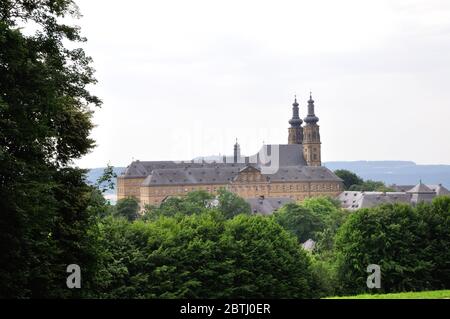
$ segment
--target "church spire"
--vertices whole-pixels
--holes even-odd
[[[310,97],[308,101],[308,113],[306,118],[304,119],[305,123],[310,124],[316,124],[319,120],[319,119],[316,115],[315,117],[314,105],[314,101],[312,98],[312,94],[310,91]]]
[[[289,121],[290,127],[289,129],[288,144],[302,144],[303,138],[303,130],[301,126],[303,122],[301,118],[299,116],[299,105],[297,101],[296,96],[294,96],[294,103],[291,105],[293,106],[292,111],[292,117]]]
[[[294,97],[294,103],[292,104],[293,108],[292,109],[292,117],[289,121],[289,123],[291,126],[292,127],[297,127],[301,126],[302,122],[304,122],[300,119],[299,114],[299,105],[296,98],[296,94]]]
[[[312,98],[312,94],[310,91],[310,97],[308,101],[308,112],[307,116],[304,120],[306,124],[303,129],[304,131],[303,154],[308,166],[321,166],[321,150],[320,131],[318,123],[319,119],[315,114],[314,109],[314,101]]]

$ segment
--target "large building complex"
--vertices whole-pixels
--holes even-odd
[[[311,96],[308,102],[308,115],[302,120],[299,116],[299,105],[296,98],[293,104],[292,117],[289,121],[290,126],[288,130],[288,144],[279,144],[263,145],[260,151],[255,155],[246,157],[241,156],[240,148],[237,142],[234,146],[233,156],[225,156],[218,161],[191,160],[187,161],[133,161],[118,179],[117,198],[134,197],[140,201],[142,207],[148,204],[157,205],[170,196],[181,196],[191,191],[202,190],[214,193],[221,187],[229,190],[250,201],[254,199],[271,199],[277,203],[284,199],[297,200],[322,195],[336,196],[343,191],[342,180],[326,167],[321,166],[321,143],[318,123],[319,119],[314,113],[314,102]]]

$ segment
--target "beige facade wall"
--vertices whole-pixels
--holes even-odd
[[[267,198],[270,197],[287,197],[297,201],[301,201],[309,197],[326,196],[336,197],[343,191],[343,187],[342,183],[333,181],[329,182],[282,182],[278,183],[260,182],[237,183],[223,184],[210,184],[158,186],[144,186],[140,187],[140,193],[138,198],[143,209],[146,205],[158,205],[166,198],[172,196],[183,196],[189,192],[194,191],[203,190],[215,195],[220,188],[224,188],[239,195],[240,197],[247,198],[263,196]]]
[[[288,129],[288,144],[301,144],[303,139],[303,128],[301,127],[291,127],[289,128]]]
[[[303,150],[304,156],[308,166],[321,166],[321,146],[320,137],[319,126],[315,124],[310,125],[306,125],[304,128],[304,135]]]
[[[140,196],[136,198],[138,198],[143,208],[147,205],[158,205],[166,198],[170,196],[183,196],[190,192],[202,190],[214,194],[221,188],[227,188],[227,185],[223,184],[177,184],[179,185],[162,186],[164,185],[158,186],[159,185],[151,186],[140,186]]]
[[[140,199],[140,191],[141,185],[145,178],[125,178],[121,176],[117,177],[117,200],[122,199],[128,197],[133,197],[137,199]]]

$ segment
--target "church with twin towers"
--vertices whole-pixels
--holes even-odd
[[[319,119],[315,113],[315,105],[310,92],[306,107],[306,116],[302,119],[300,115],[300,106],[295,96],[292,106],[292,117],[289,121],[287,144],[264,144],[258,153],[251,156],[242,156],[239,144],[235,143],[232,156],[224,156],[218,160],[211,161],[199,160],[169,161],[133,161],[117,179],[117,199],[133,197],[139,201],[142,208],[146,205],[159,205],[170,196],[183,196],[192,191],[202,190],[214,194],[221,188],[231,191],[247,200],[250,204],[254,213],[270,213],[275,209],[287,202],[294,201],[301,201],[306,198],[320,196],[330,196],[335,197],[343,191],[343,184],[341,179],[328,169],[321,165],[321,142],[320,131],[318,123]]]

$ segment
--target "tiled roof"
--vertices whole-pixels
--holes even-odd
[[[438,196],[443,195],[450,195],[450,191],[446,188],[440,184],[436,185],[433,185],[427,184],[427,187],[431,189],[432,191],[436,192],[437,197]]]
[[[342,207],[351,210],[355,210],[361,208],[368,208],[387,203],[410,203],[412,196],[411,194],[403,192],[370,192],[348,191],[343,191],[338,197]]]
[[[194,184],[220,184],[229,183],[243,170],[251,166],[259,170],[265,166],[264,156],[271,157],[275,157],[279,159],[279,168],[274,174],[264,174],[271,182],[330,181],[343,181],[331,171],[325,167],[317,167],[307,166],[303,158],[302,146],[295,144],[289,144],[287,145],[264,145],[260,152],[252,157],[242,158],[241,163],[194,162],[194,161],[183,162],[165,161],[134,161],[127,168],[122,176],[125,178],[131,178],[140,177],[145,178],[142,186],[159,185]],[[268,165],[276,165],[276,163],[269,162]]]
[[[418,182],[420,183],[416,185],[411,189],[406,192],[410,193],[423,194],[431,193],[435,193],[434,191],[427,186],[421,182]]]
[[[276,210],[285,204],[294,201],[293,199],[285,197],[267,197],[263,198],[259,197],[257,198],[250,198],[244,199],[249,203],[251,207],[251,211],[256,214],[270,215]]]

